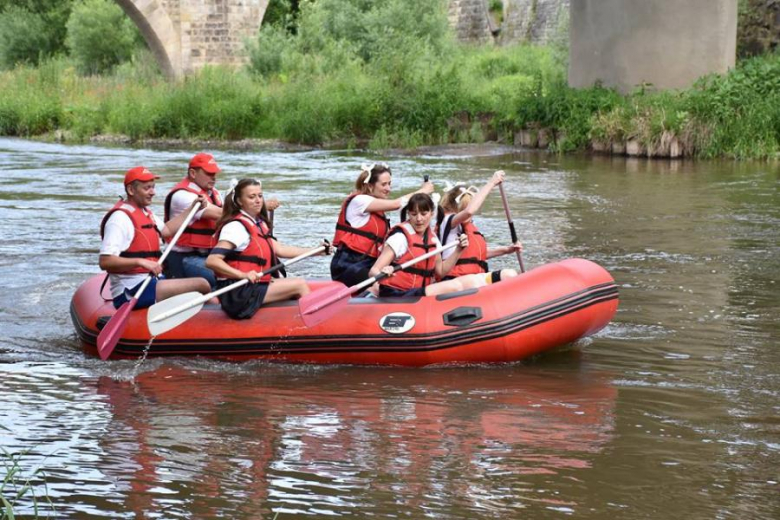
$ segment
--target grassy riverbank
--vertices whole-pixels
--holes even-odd
[[[36,67],[20,67],[0,73],[4,93],[0,99],[0,135],[30,137],[55,134],[75,142],[106,134],[142,139],[147,138],[221,139],[265,138],[314,145],[336,142],[380,148],[501,140],[512,143],[521,129],[540,131],[544,138],[533,143],[557,151],[613,149],[633,143],[645,155],[674,142],[683,155],[700,157],[775,158],[780,150],[780,53],[743,61],[727,75],[707,77],[687,91],[655,93],[641,90],[627,96],[602,88],[578,90],[567,88],[565,54],[553,48],[537,47],[478,48],[453,45],[446,55],[422,52],[419,59],[410,61],[405,53],[385,58],[382,67],[352,59],[331,68],[332,56],[315,56],[275,74],[259,75],[246,71],[207,69],[180,83],[168,83],[159,74],[147,54],[105,76],[81,76],[67,58],[51,59]]]

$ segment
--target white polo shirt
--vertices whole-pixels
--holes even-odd
[[[128,215],[122,211],[114,211],[108,219],[104,228],[104,234],[99,253],[101,255],[109,255],[118,256],[122,252],[128,249],[134,238],[135,230],[132,221]],[[109,273],[112,299],[121,295],[125,289],[131,289],[144,280],[147,274],[123,274]],[[143,208],[144,213],[152,218],[161,233],[164,223],[148,208]],[[121,206],[131,211],[136,208],[129,204]]]

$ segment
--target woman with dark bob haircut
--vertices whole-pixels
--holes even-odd
[[[453,253],[445,260],[438,254],[393,274],[379,282],[379,297],[433,296],[453,292],[484,285],[484,275],[467,275],[450,280],[436,283],[435,279],[441,279],[455,264],[468,244],[467,234],[462,234]],[[408,218],[391,230],[379,257],[370,270],[369,276],[375,276],[383,272],[391,274],[394,266],[405,263],[442,246],[430,225],[434,214],[435,204],[429,195],[420,193],[412,196],[406,208]]]

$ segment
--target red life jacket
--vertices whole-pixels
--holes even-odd
[[[225,255],[225,260],[228,265],[243,272],[254,271],[258,272],[265,271],[278,263],[271,241],[272,237],[268,228],[264,222],[257,224],[243,214],[240,214],[226,223],[237,221],[241,223],[250,235],[250,240],[246,249],[240,252],[234,251]],[[265,275],[259,280],[263,282],[269,282],[272,275]]]
[[[359,228],[352,227],[346,218],[347,209],[351,201],[359,194],[352,194],[342,204],[333,241],[333,246],[338,247],[342,244],[351,250],[375,258],[379,257],[380,247],[388,235],[390,224],[384,212],[371,212],[367,223]]]
[[[454,267],[445,275],[448,277],[455,277],[468,274],[472,274],[487,273],[489,270],[487,260],[487,246],[485,238],[477,229],[473,222],[469,221],[460,225],[462,232],[468,236],[469,244],[462,252]],[[451,225],[454,215],[448,215],[443,222],[444,226],[438,230],[438,235],[442,245],[447,245],[446,241],[452,229]]]
[[[430,284],[435,274],[436,254],[401,271],[397,271],[394,275],[380,281],[380,285],[385,285],[403,291],[424,287]],[[415,233],[411,234],[401,225],[396,225],[390,232],[390,236],[399,232],[405,235],[408,246],[407,252],[391,264],[394,266],[399,265],[421,256],[436,248],[436,243],[432,240],[430,227],[426,229],[422,237]]]
[[[110,216],[116,211],[121,211],[128,215],[132,222],[134,229],[133,239],[129,247],[118,255],[124,258],[144,258],[151,261],[156,261],[162,256],[160,248],[161,235],[153,218],[141,209],[126,201],[120,200],[106,214],[103,218],[100,227],[101,240],[104,236],[105,226]],[[127,271],[117,272],[117,274],[148,274],[149,271],[140,267]]]
[[[206,218],[202,218],[192,222],[185,228],[176,245],[201,249],[212,249],[216,243],[215,233],[216,229],[216,220]],[[171,219],[170,209],[173,195],[178,191],[183,190],[198,195],[206,195],[210,202],[218,207],[222,207],[222,201],[216,190],[212,189],[208,191],[204,190],[198,186],[187,177],[181,181],[170,191],[166,197],[164,205],[164,221],[167,222]]]

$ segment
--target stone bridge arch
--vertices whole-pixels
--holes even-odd
[[[247,57],[244,52],[245,39],[254,37],[261,25],[269,0],[114,0],[136,25],[150,48],[164,73],[170,78],[180,78],[209,64],[218,64],[240,65],[246,63]]]

